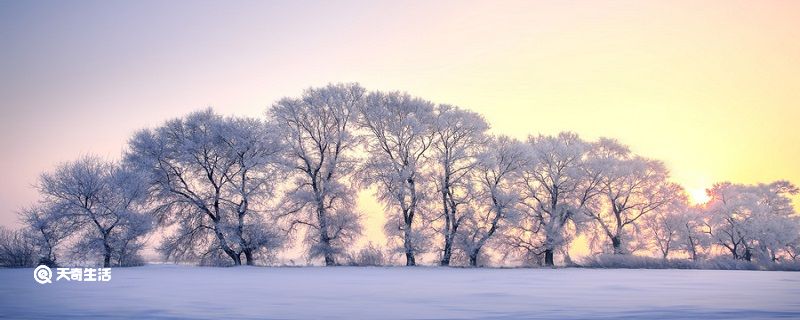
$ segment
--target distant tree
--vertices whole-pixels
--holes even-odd
[[[40,203],[29,207],[23,208],[19,213],[20,220],[25,224],[27,234],[32,239],[37,249],[38,259],[39,263],[51,266],[57,266],[57,249],[64,240],[69,237],[72,229],[71,225],[63,221],[59,221],[57,211],[57,207],[50,205]]]
[[[37,262],[37,254],[36,245],[32,238],[28,237],[23,230],[13,230],[0,226],[0,267],[18,267],[18,268],[34,266]]]
[[[800,237],[798,237],[798,239],[787,245],[785,249],[787,254],[787,255],[791,261],[796,261],[800,260]]]
[[[582,213],[586,206],[599,193],[600,171],[587,170],[591,160],[592,144],[580,139],[576,133],[564,132],[554,136],[539,135],[528,139],[529,157],[528,163],[524,168],[521,181],[524,210],[523,218],[510,234],[509,244],[517,250],[522,250],[526,256],[544,254],[544,265],[553,266],[555,253],[569,243],[573,234],[567,232],[568,225],[572,224],[572,230],[576,231],[585,219]]]
[[[746,185],[727,183],[729,182],[715,184],[708,192],[711,198],[707,205],[707,211],[711,217],[707,223],[707,231],[717,245],[723,247],[730,252],[732,258],[750,261],[756,256],[765,261],[777,261],[780,253],[797,240],[800,235],[800,221],[792,205],[790,196],[798,194],[798,188],[786,181],[777,181],[769,184]]]
[[[361,232],[360,216],[355,210],[355,190],[347,180],[352,174],[357,164],[351,152],[359,141],[353,132],[358,111],[364,103],[364,89],[356,84],[339,84],[305,90],[301,98],[284,98],[272,106],[268,112],[270,119],[276,122],[288,148],[285,154],[289,166],[294,172],[291,188],[285,199],[286,213],[282,215],[289,218],[292,229],[298,226],[305,226],[306,244],[310,247],[309,258],[323,257],[327,266],[336,265],[336,256],[346,254],[345,246],[353,241]]]
[[[390,210],[385,230],[390,237],[399,238],[406,258],[406,265],[411,266],[416,264],[415,255],[424,249],[424,238],[419,229],[420,209],[424,194],[423,185],[426,181],[423,175],[423,166],[426,154],[430,149],[433,138],[432,126],[433,112],[433,103],[398,92],[388,93],[374,92],[368,95],[365,102],[360,109],[360,127],[366,130],[364,142],[368,156],[364,160],[358,170],[360,179],[364,185],[376,185],[378,199]]]
[[[486,142],[485,132],[490,128],[483,117],[479,114],[448,105],[438,105],[434,111],[434,123],[433,130],[434,134],[432,158],[435,163],[433,171],[436,181],[436,187],[441,199],[440,215],[434,218],[442,223],[442,232],[443,244],[440,265],[445,266],[450,265],[454,241],[458,235],[460,225],[467,215],[461,209],[474,198],[475,194],[470,185],[470,176],[477,163],[476,158],[480,149]]]
[[[742,197],[746,194],[741,191],[744,186],[739,186],[726,182],[715,184],[708,192],[711,198],[708,203],[708,211],[711,217],[707,223],[707,231],[717,245],[720,245],[729,251],[733,259],[737,259],[752,260],[752,248],[748,248],[746,240],[748,235],[747,220],[751,219],[749,208],[747,208],[748,202]]]
[[[684,211],[678,214],[677,220],[681,223],[677,231],[677,249],[685,251],[693,261],[699,260],[702,251],[707,251],[711,244],[711,240],[706,231],[704,213],[702,207],[690,206]]]
[[[87,156],[75,161],[61,164],[52,172],[41,174],[38,189],[42,197],[40,201],[52,209],[45,212],[51,216],[42,220],[50,220],[69,227],[69,231],[79,239],[73,246],[73,252],[89,256],[101,255],[104,267],[112,266],[112,258],[123,253],[135,255],[139,251],[129,244],[138,242],[150,229],[150,221],[147,217],[142,203],[146,190],[141,180],[129,170],[114,163],[104,161],[94,156]],[[116,265],[121,265],[125,261],[117,259]]]
[[[673,200],[662,206],[648,215],[645,215],[642,219],[642,223],[644,231],[640,236],[644,238],[644,242],[648,243],[656,249],[660,254],[662,259],[667,259],[670,253],[681,247],[682,243],[682,235],[685,235],[687,220],[687,212],[689,211],[688,198],[685,193],[681,189]],[[691,252],[693,260],[696,254]],[[689,238],[689,243],[693,240]]]
[[[618,254],[629,253],[626,241],[627,237],[633,239],[631,233],[637,230],[637,221],[642,217],[655,211],[671,202],[679,193],[679,186],[667,181],[668,172],[662,162],[633,155],[627,148],[613,140],[601,139],[596,148],[593,162],[590,166],[590,171],[601,175],[599,186],[600,190],[600,196],[594,198],[583,212],[594,221],[601,234],[610,242],[613,253]]]
[[[176,231],[163,240],[160,250],[169,258],[182,259],[201,259],[202,263],[225,264],[241,265],[243,255],[246,264],[253,265],[258,257],[271,254],[282,246],[285,237],[275,224],[267,220],[269,202],[273,197],[274,185],[278,182],[282,147],[274,127],[259,120],[248,118],[224,118],[210,109],[192,113],[185,117],[171,120],[156,129],[139,131],[131,140],[124,160],[145,178],[149,192],[148,200],[155,208],[153,212],[162,226],[177,226]]]
[[[459,243],[459,247],[464,250],[469,260],[469,264],[474,267],[478,265],[478,259],[482,250],[489,240],[493,238],[499,229],[504,229],[507,224],[515,222],[518,216],[519,190],[517,183],[521,170],[526,164],[527,157],[526,150],[520,142],[506,136],[499,136],[488,139],[479,155],[473,175],[475,192],[476,196],[464,212],[460,235],[456,238]]]

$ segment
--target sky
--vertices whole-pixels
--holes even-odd
[[[37,200],[34,185],[39,174],[61,163],[89,153],[116,160],[135,131],[210,105],[222,114],[261,117],[268,106],[283,96],[297,96],[306,88],[334,82],[359,82],[369,90],[401,90],[440,103],[452,103],[485,115],[493,131],[523,139],[530,134],[554,134],[569,129],[590,140],[603,136],[616,138],[640,154],[665,161],[674,179],[695,195],[718,181],[753,183],[785,179],[800,185],[800,1],[501,1],[252,1],[240,2],[168,1],[0,1],[0,169],[0,225],[17,226],[16,210]],[[365,191],[359,203],[367,217],[367,237],[379,241],[383,212]]]

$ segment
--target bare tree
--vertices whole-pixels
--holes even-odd
[[[40,203],[38,204],[24,208],[18,213],[20,219],[24,224],[37,249],[38,259],[39,263],[51,266],[57,266],[57,249],[64,240],[70,235],[70,231],[74,229],[67,221],[58,221],[57,208],[51,205]]]
[[[798,261],[799,258],[800,260],[800,238],[799,236],[796,240],[786,246],[785,250],[786,250],[787,255],[791,261]]]
[[[797,216],[791,202],[791,196],[798,194],[798,188],[786,181],[778,181],[768,184],[749,185],[726,183],[718,183],[708,190],[711,199],[707,205],[707,211],[711,218],[707,222],[707,231],[717,245],[723,247],[731,253],[732,258],[750,261],[757,257],[766,262],[777,261],[779,254],[800,237],[800,220]]]
[[[646,231],[639,235],[644,238],[644,242],[647,242],[657,249],[663,259],[667,259],[671,252],[681,247],[681,235],[686,231],[687,219],[687,213],[689,209],[688,198],[681,188],[676,197],[670,202],[642,218],[644,230]],[[692,246],[692,253],[693,259],[696,255],[695,246]],[[689,243],[695,241],[695,239],[689,239]]]
[[[0,266],[5,267],[30,267],[35,265],[37,261],[36,245],[31,237],[30,237],[22,230],[13,230],[0,226]]]
[[[361,228],[360,217],[355,210],[354,189],[346,180],[352,173],[356,164],[352,155],[353,148],[359,143],[353,132],[358,110],[364,102],[364,89],[356,84],[339,84],[306,90],[300,99],[285,98],[274,104],[268,112],[268,116],[277,123],[288,147],[286,154],[288,165],[295,173],[292,189],[285,197],[286,213],[282,216],[289,217],[292,230],[297,226],[305,226],[306,242],[310,247],[309,258],[323,257],[326,265],[336,265],[336,256],[346,253],[342,248],[360,234]]]
[[[137,241],[150,230],[150,223],[146,216],[141,203],[146,190],[138,177],[130,171],[114,163],[104,161],[92,156],[87,156],[75,161],[62,164],[52,172],[42,174],[38,186],[43,202],[53,209],[47,211],[57,223],[64,223],[80,240],[74,244],[73,251],[91,256],[101,255],[104,267],[111,266],[113,257],[124,249],[120,244]],[[123,262],[118,260],[117,265]]]
[[[526,166],[527,155],[524,146],[518,141],[506,136],[490,137],[483,147],[483,151],[479,154],[476,169],[473,173],[475,181],[476,196],[465,213],[463,222],[461,235],[457,237],[469,260],[470,266],[477,266],[481,251],[490,239],[501,229],[505,228],[507,223],[512,223],[516,220],[519,200],[519,190],[516,183],[522,168]]]
[[[578,135],[570,132],[563,132],[556,136],[547,136],[543,135],[528,138],[530,163],[523,170],[522,181],[525,213],[523,218],[511,234],[510,243],[513,248],[521,249],[527,255],[544,253],[544,265],[553,266],[555,253],[569,243],[571,236],[566,227],[571,223],[575,232],[585,219],[582,212],[589,201],[599,193],[600,173],[588,169],[591,159],[592,144],[581,140]]]
[[[401,240],[407,266],[412,266],[416,264],[415,254],[425,249],[422,244],[423,236],[416,228],[418,224],[420,207],[424,195],[422,188],[425,178],[422,171],[426,153],[430,148],[433,137],[432,131],[433,103],[398,92],[388,93],[375,92],[368,95],[365,103],[360,109],[360,126],[367,131],[364,138],[367,156],[358,170],[362,184],[377,186],[377,194],[379,201],[386,205],[387,209],[392,210],[387,220],[386,230],[389,236]]]
[[[254,264],[258,253],[281,248],[283,236],[274,224],[266,223],[264,216],[267,210],[266,204],[272,196],[273,186],[280,176],[274,171],[281,167],[278,158],[282,149],[274,128],[260,120],[245,118],[224,118],[209,109],[201,112],[194,112],[183,118],[174,119],[153,130],[143,130],[135,135],[125,156],[126,162],[146,178],[149,190],[149,199],[155,208],[154,213],[163,226],[177,225],[176,231],[164,239],[160,249],[169,258],[221,262],[224,255],[232,265],[241,265],[243,255],[246,264]]]
[[[275,198],[275,187],[279,178],[284,172],[284,167],[279,158],[284,150],[277,131],[277,127],[252,118],[229,118],[224,121],[221,137],[223,148],[227,148],[234,163],[235,170],[227,173],[230,184],[230,196],[223,199],[231,206],[235,208],[234,212],[236,217],[234,237],[248,265],[252,265],[258,256],[267,257],[274,253],[271,249],[280,248],[285,240],[284,236],[271,220],[273,216],[264,214],[272,209],[267,205]]]
[[[710,246],[710,239],[705,228],[705,221],[704,212],[701,207],[695,206],[691,206],[679,217],[680,225],[678,232],[678,248],[686,252],[693,261],[697,261],[700,257],[701,253],[707,250]]]
[[[442,236],[444,241],[440,265],[445,266],[450,265],[454,241],[457,237],[460,225],[466,216],[459,208],[470,201],[475,195],[470,185],[469,177],[476,165],[476,158],[480,149],[486,142],[485,132],[490,128],[483,117],[479,114],[448,105],[438,105],[435,109],[435,115],[433,149],[432,157],[436,163],[433,169],[436,180],[436,187],[441,199],[441,214],[435,218],[442,222]]]
[[[599,186],[601,194],[593,199],[583,212],[594,221],[601,233],[610,241],[613,253],[620,254],[630,252],[625,239],[631,235],[627,234],[636,230],[638,220],[643,216],[653,212],[673,200],[679,193],[679,186],[667,181],[668,172],[663,163],[634,155],[625,147],[612,140],[602,139],[594,150],[597,154],[590,167],[591,171],[602,174]]]

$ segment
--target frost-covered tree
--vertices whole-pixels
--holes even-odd
[[[586,170],[590,162],[592,144],[582,140],[575,133],[563,132],[556,136],[531,136],[528,141],[528,165],[524,168],[521,181],[524,210],[523,218],[509,235],[509,245],[517,250],[522,250],[526,256],[544,254],[544,265],[553,266],[555,253],[568,244],[581,222],[585,220],[582,211],[590,200],[597,195],[599,190],[600,174],[596,171]],[[573,232],[568,232],[567,228],[571,223]]]
[[[740,259],[751,260],[752,256],[752,248],[747,248],[746,238],[748,235],[747,220],[751,219],[750,211],[747,205],[754,202],[745,200],[746,193],[742,192],[743,186],[726,182],[716,184],[707,191],[711,199],[708,201],[708,211],[710,218],[707,224],[707,231],[712,238],[715,244],[723,247],[729,251],[733,259]]]
[[[80,239],[73,244],[73,252],[85,257],[102,256],[103,267],[110,267],[115,260],[117,265],[125,265],[125,260],[119,259],[120,254],[136,255],[140,246],[132,245],[139,242],[151,230],[151,223],[145,211],[143,201],[146,191],[141,179],[129,169],[114,163],[105,161],[93,156],[86,156],[78,160],[59,165],[54,171],[42,174],[37,187],[42,198],[40,202],[50,207],[46,212],[53,216],[46,218],[68,227],[71,233]]]
[[[336,265],[336,255],[346,254],[345,246],[353,241],[361,232],[360,216],[355,210],[355,190],[347,180],[357,165],[352,151],[359,142],[353,131],[356,125],[358,111],[364,103],[365,90],[357,84],[337,84],[306,90],[301,98],[284,98],[268,109],[268,116],[276,122],[287,146],[286,161],[295,174],[290,182],[291,188],[284,202],[286,213],[281,215],[289,218],[293,230],[297,226],[305,226],[306,243],[309,247],[309,258],[323,257],[326,265]]]
[[[643,232],[639,236],[643,238],[643,242],[648,243],[657,250],[663,259],[667,259],[670,253],[680,248],[683,243],[682,235],[686,234],[687,212],[689,211],[688,198],[684,192],[680,190],[674,199],[651,213],[642,218]],[[694,259],[697,252],[690,253]],[[687,239],[690,243],[697,240]]]
[[[258,257],[271,255],[283,244],[283,235],[274,223],[267,220],[269,200],[273,197],[274,186],[279,178],[281,145],[274,126],[252,118],[224,118],[210,109],[168,121],[160,127],[140,131],[132,138],[124,160],[145,178],[149,192],[148,200],[154,207],[155,215],[163,226],[175,226],[175,231],[164,239],[160,249],[169,259],[200,259],[204,263],[241,265],[243,255],[246,264],[254,264]]]
[[[358,170],[360,179],[363,184],[377,187],[377,198],[389,209],[385,230],[391,239],[399,239],[406,258],[406,265],[411,266],[416,264],[416,254],[424,250],[424,237],[420,229],[420,209],[424,194],[423,185],[426,181],[423,172],[423,166],[433,138],[432,129],[433,103],[398,92],[386,93],[376,92],[368,95],[365,104],[361,105],[359,121],[360,127],[366,131],[364,139],[367,155]]]
[[[787,245],[785,249],[788,257],[791,261],[796,261],[800,260],[800,237],[798,237],[798,239]]]
[[[711,244],[711,240],[706,232],[705,217],[703,209],[698,206],[690,206],[684,211],[679,213],[676,219],[680,222],[679,228],[677,230],[677,244],[676,249],[681,250],[687,253],[691,260],[697,261],[700,257],[701,253],[707,251]]]
[[[33,240],[23,229],[13,230],[0,226],[0,267],[30,267],[35,265],[37,261],[37,249],[36,244]]]
[[[662,162],[645,158],[632,154],[628,148],[611,139],[601,139],[595,148],[592,162],[589,166],[590,171],[601,175],[599,186],[600,194],[592,199],[583,211],[589,218],[593,220],[601,235],[610,242],[613,253],[620,254],[630,252],[627,241],[635,238],[632,233],[637,231],[637,222],[642,216],[652,213],[673,200],[679,194],[680,186],[667,181],[668,171]]]
[[[754,258],[764,261],[777,261],[779,255],[787,246],[796,241],[800,233],[800,221],[792,205],[790,196],[798,194],[798,188],[787,181],[777,181],[772,183],[752,185],[734,184],[728,182],[715,184],[708,192],[711,198],[707,205],[707,211],[711,218],[707,223],[707,231],[716,244],[730,252],[732,258],[750,261]]]
[[[69,224],[59,221],[55,211],[56,207],[49,205],[40,203],[29,207],[23,208],[18,214],[25,226],[29,237],[33,239],[33,243],[35,244],[39,263],[54,267],[57,263],[57,250],[62,242],[70,235],[71,228]]]
[[[800,217],[796,216],[789,216],[771,217],[767,213],[766,216],[759,217],[759,221],[755,226],[755,232],[758,236],[756,237],[757,245],[755,252],[758,260],[764,262],[778,262],[786,258],[791,259],[787,249],[793,243],[800,237]]]
[[[465,211],[461,225],[461,231],[457,238],[459,247],[464,250],[469,260],[469,264],[474,267],[478,265],[478,259],[485,245],[500,230],[505,228],[506,224],[515,222],[518,215],[519,191],[516,181],[522,168],[526,165],[527,156],[525,147],[518,141],[506,136],[489,137],[478,158],[472,177],[474,181],[475,196]]]
[[[467,216],[462,208],[474,198],[475,194],[470,182],[470,175],[477,164],[476,157],[486,142],[485,132],[490,128],[483,117],[479,114],[448,105],[437,105],[434,111],[434,124],[433,129],[434,137],[432,146],[433,172],[436,188],[440,198],[439,214],[434,218],[442,223],[441,228],[443,243],[440,265],[445,266],[450,264],[454,241],[458,235],[460,225]]]

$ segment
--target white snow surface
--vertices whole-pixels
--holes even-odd
[[[33,269],[0,269],[0,318],[23,319],[115,319],[124,318],[147,319],[322,319],[538,319],[542,318],[601,319],[625,318],[648,319],[731,319],[800,318],[800,272],[682,270],[578,269],[482,269],[419,267],[284,267],[280,268],[254,267],[217,268],[169,265],[150,265],[142,267],[112,269],[112,281],[103,283],[58,281],[51,284],[39,284],[33,281]]]

